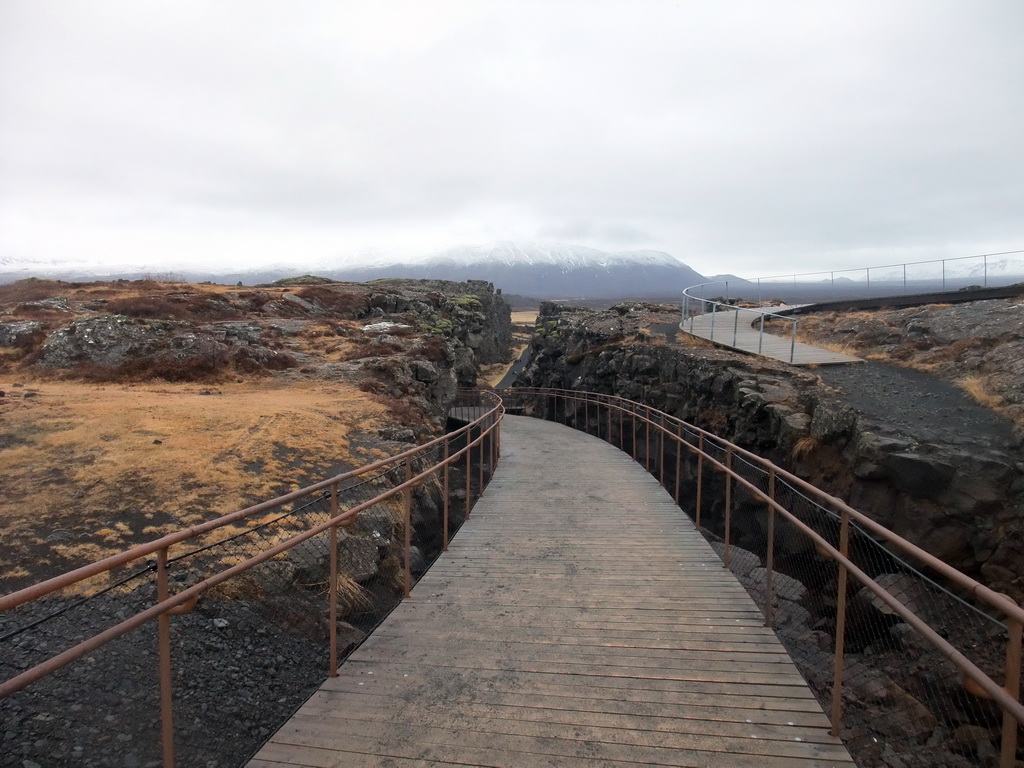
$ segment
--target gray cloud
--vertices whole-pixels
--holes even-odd
[[[824,3],[431,2],[169,2],[9,0],[0,7],[0,258],[220,263],[321,262],[369,247],[406,254],[488,239],[549,239],[607,248],[660,247],[701,270],[752,274],[1008,249],[1024,244],[1024,50],[1016,38],[1024,23],[1024,6],[1009,0]]]

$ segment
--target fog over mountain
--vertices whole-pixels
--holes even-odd
[[[420,257],[397,260],[384,254],[374,254],[343,260],[293,265],[269,265],[242,271],[227,269],[198,270],[194,267],[165,264],[155,268],[139,265],[123,265],[112,267],[85,262],[75,263],[0,261],[0,281],[6,282],[31,276],[76,280],[155,277],[252,285],[306,273],[347,281],[364,281],[389,277],[457,280],[487,280],[505,292],[543,298],[572,298],[671,297],[679,295],[685,287],[705,281],[704,277],[669,254],[660,251],[610,252],[575,245],[546,245],[506,241],[484,246],[462,245]]]
[[[330,270],[327,275],[338,279],[361,281],[386,277],[411,277],[458,280],[479,279],[490,281],[506,292],[543,298],[595,298],[675,296],[686,287],[704,281],[701,275],[669,254],[657,251],[609,252],[578,246],[504,242],[485,246],[461,246],[435,253],[423,259],[399,263],[377,264]]]

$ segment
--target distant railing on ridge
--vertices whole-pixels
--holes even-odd
[[[794,301],[815,302],[845,298],[869,298],[966,289],[975,286],[983,288],[1008,285],[1024,280],[1024,265],[1010,270],[994,271],[994,258],[1024,254],[1023,249],[993,253],[862,267],[765,276],[733,281],[734,287],[738,288],[744,283],[754,285],[753,294],[744,298],[759,302],[781,294]],[[955,274],[954,265],[968,265],[967,275]]]

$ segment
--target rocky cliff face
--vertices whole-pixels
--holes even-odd
[[[996,445],[993,441],[947,440],[933,433],[917,434],[913,428],[853,409],[841,391],[828,386],[813,372],[703,346],[686,346],[674,337],[675,308],[639,304],[619,305],[604,313],[545,302],[532,343],[532,361],[519,380],[520,385],[578,389],[617,395],[640,401],[702,427],[770,459],[832,493],[946,561],[1002,591],[1024,597],[1021,573],[1024,562],[1024,472],[1012,444]],[[963,418],[963,414],[936,411],[936,417],[947,421]]]

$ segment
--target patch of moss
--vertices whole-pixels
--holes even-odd
[[[448,302],[453,305],[462,308],[479,307],[481,303],[478,297],[472,294],[462,294],[448,298]]]

